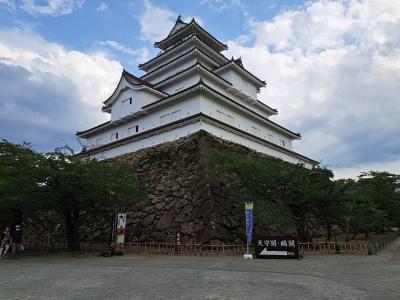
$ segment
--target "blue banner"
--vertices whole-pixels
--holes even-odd
[[[246,227],[247,245],[250,245],[252,240],[252,236],[253,218],[253,203],[246,203],[245,205],[245,209]]]

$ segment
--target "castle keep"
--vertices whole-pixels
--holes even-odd
[[[292,142],[300,138],[300,134],[285,128],[270,119],[279,112],[257,99],[257,93],[267,84],[245,68],[241,59],[227,58],[222,53],[228,47],[202,28],[194,19],[188,23],[183,22],[179,16],[175,24],[166,38],[153,45],[161,50],[157,56],[138,67],[147,73],[139,78],[123,69],[119,83],[110,97],[104,101],[103,112],[110,114],[110,120],[93,128],[76,133],[78,137],[88,140],[84,154],[92,158],[103,159],[116,157],[187,136],[202,130],[222,139],[242,145],[256,151],[293,163],[300,163],[309,169],[318,162],[292,151]]]

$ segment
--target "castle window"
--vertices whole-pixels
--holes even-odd
[[[178,110],[177,110],[171,113],[171,121],[175,121],[181,118],[181,109],[180,109]]]
[[[235,124],[235,120],[234,117],[230,116],[231,115],[226,115],[226,122],[229,124],[233,125]]]
[[[251,133],[257,136],[260,136],[261,132],[259,128],[255,127],[252,127],[251,129]]]
[[[225,120],[225,113],[222,112],[218,110],[216,110],[217,114],[217,118],[221,120]]]
[[[118,139],[118,132],[111,134],[111,141],[119,140]]]
[[[103,143],[103,139],[102,138],[98,138],[97,140],[96,138],[96,146],[102,145]]]
[[[125,110],[129,108],[129,105],[133,104],[132,103],[132,98],[129,98],[122,101],[122,110]]]
[[[283,147],[285,147],[285,141],[281,139],[280,140],[280,145]]]
[[[128,135],[132,135],[139,132],[139,126],[137,125],[133,126],[128,128]]]
[[[160,125],[163,125],[169,122],[170,120],[170,114],[165,114],[164,116],[163,114],[160,118]]]

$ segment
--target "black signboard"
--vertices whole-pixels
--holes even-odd
[[[297,236],[259,236],[254,238],[254,248],[255,254],[257,258],[298,258],[299,254],[298,241]]]

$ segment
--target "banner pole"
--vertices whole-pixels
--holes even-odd
[[[249,253],[249,246],[251,243],[252,237],[253,217],[253,203],[249,202],[250,203],[245,203],[245,210],[246,230],[246,238],[247,236],[246,243],[246,254],[243,255],[244,259],[253,259],[253,255]]]

